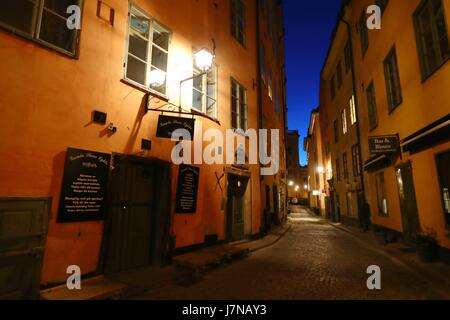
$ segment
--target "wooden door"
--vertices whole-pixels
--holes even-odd
[[[0,299],[39,299],[41,270],[48,224],[50,203],[50,199],[19,199],[15,198],[11,199],[0,199]]]

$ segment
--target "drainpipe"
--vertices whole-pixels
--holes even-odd
[[[362,162],[362,154],[361,141],[360,126],[359,111],[358,113],[359,107],[359,102],[357,94],[355,75],[355,65],[353,51],[353,45],[352,38],[351,27],[350,23],[341,17],[340,19],[347,27],[348,39],[350,48],[351,56],[351,62],[352,84],[352,88],[355,101],[355,110],[357,119],[356,123],[357,139],[357,144],[359,155],[359,161],[361,185],[361,190],[364,201],[365,199],[365,193],[364,174]],[[359,209],[358,207],[358,218],[361,219]]]

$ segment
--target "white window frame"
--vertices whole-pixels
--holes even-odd
[[[8,30],[10,30],[15,34],[50,48],[60,53],[64,54],[73,58],[77,57],[79,49],[80,30],[76,30],[76,35],[73,40],[74,51],[72,52],[64,49],[46,41],[40,38],[40,34],[41,30],[42,22],[43,11],[45,10],[58,17],[67,21],[68,18],[64,17],[57,13],[49,9],[45,8],[44,4],[45,0],[32,0],[35,4],[31,23],[30,21],[31,29],[29,33],[12,26],[0,21],[0,26]],[[78,5],[81,10],[81,15],[80,19],[82,19],[83,15],[84,0],[78,0]]]
[[[342,131],[344,135],[348,133],[347,118],[346,111],[345,107],[341,113],[342,130]]]
[[[236,96],[238,107],[237,105],[236,120],[237,127],[233,127],[233,106],[231,106],[231,126],[234,130],[238,130],[240,129],[244,131],[246,131],[248,127],[248,90],[237,81],[232,78],[231,81],[231,86],[236,86],[237,88],[236,93],[237,91],[237,98]],[[245,128],[241,128],[241,117],[242,119],[241,110],[241,103],[242,97],[240,97],[240,92],[241,87],[244,90],[245,94]],[[232,96],[232,88],[230,88],[230,96]],[[233,103],[233,99],[230,99],[231,104]]]
[[[195,91],[201,93],[202,97],[202,109],[200,110],[194,107],[193,101],[191,109],[195,110],[196,112],[200,112],[204,114],[209,117],[216,119],[218,119],[218,67],[215,63],[211,70],[201,75],[202,81],[202,91],[196,89],[193,84],[192,90],[192,94]],[[208,75],[211,71],[215,71],[215,78],[216,84],[214,90],[215,98],[208,96],[207,89],[207,83]],[[214,115],[209,115],[207,111],[207,106],[208,98],[214,101]],[[196,74],[200,75],[200,71],[194,69],[194,78]],[[192,96],[192,102],[194,97]]]
[[[356,124],[357,120],[356,113],[355,96],[353,94],[349,101],[350,115],[351,125],[352,125]]]
[[[126,44],[123,67],[123,80],[146,91],[168,100],[168,91],[169,75],[168,71],[170,63],[170,54],[172,35],[172,31],[167,27],[148,14],[138,6],[130,1],[128,14],[126,38]],[[147,61],[143,61],[141,58],[137,57],[129,52],[129,42],[131,31],[131,17],[134,11],[149,20],[149,39],[144,39],[148,41],[147,54]],[[159,69],[152,65],[152,54],[153,46],[155,46],[160,50],[167,54],[167,70],[160,70],[166,73],[165,94],[151,87],[149,80],[149,73],[152,68]],[[146,64],[146,81],[145,85],[138,82],[127,77],[128,59],[129,55],[138,60]],[[168,50],[162,48],[153,42],[153,30],[155,24],[160,28],[168,32]]]

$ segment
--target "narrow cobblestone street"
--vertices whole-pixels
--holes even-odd
[[[311,216],[303,209],[297,208],[297,212],[290,215],[291,230],[275,245],[251,254],[249,258],[221,267],[206,274],[202,281],[187,287],[175,285],[167,286],[157,291],[148,292],[139,298],[144,299],[310,299],[433,299],[441,298],[419,277],[388,256],[375,252],[345,232],[336,228],[321,220]],[[382,290],[372,291],[367,289],[366,283],[368,276],[365,271],[369,265],[378,265],[381,269]]]

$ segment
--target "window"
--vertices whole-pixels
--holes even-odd
[[[268,91],[268,95],[270,99],[273,99],[273,93],[272,89],[273,91],[272,84],[272,76],[271,69],[272,68],[268,67],[268,89],[267,87]]]
[[[367,52],[369,45],[368,30],[366,20],[366,15],[365,11],[363,11],[359,21],[359,28],[362,54],[364,58],[366,52]]]
[[[336,171],[336,177],[337,181],[340,181],[341,180],[341,176],[340,163],[339,159],[340,158],[336,159],[335,163],[336,169],[335,167]]]
[[[244,46],[246,41],[246,34],[245,30],[246,26],[245,11],[245,7],[241,0],[231,0],[231,34],[238,42]]]
[[[264,46],[261,45],[260,48],[260,63],[261,77],[264,84],[266,84],[266,61],[265,50]]]
[[[335,143],[337,143],[339,138],[338,131],[338,123],[336,119],[333,123],[334,127],[334,133]]]
[[[377,110],[375,94],[374,85],[373,81],[372,81],[368,88],[366,92],[368,108],[369,124],[369,126],[370,130],[371,130],[375,129],[378,125]]]
[[[425,0],[419,7],[414,15],[414,19],[420,58],[422,77],[425,78],[432,74],[436,70],[447,60],[450,58],[450,49],[447,28],[442,0]]]
[[[217,118],[217,83],[218,79],[217,74],[217,67],[215,66],[207,73],[193,79],[193,108],[194,108],[204,113],[213,118]]]
[[[346,109],[344,109],[341,113],[342,130],[344,135],[347,134],[348,131],[347,122]]]
[[[440,187],[443,206],[446,224],[447,224],[447,227],[450,227],[450,172],[449,168],[450,158],[450,151],[437,155],[436,158],[437,167],[439,178]]]
[[[343,159],[343,165],[344,175],[344,179],[348,179],[349,177],[348,163],[347,152],[344,152],[342,157]]]
[[[336,94],[335,80],[335,76],[333,75],[330,80],[330,86],[331,94],[331,98],[334,99]]]
[[[241,129],[245,131],[247,130],[247,90],[238,83],[232,79],[231,84],[231,97],[232,95],[231,104],[232,104],[231,108],[232,128],[235,129]]]
[[[389,0],[376,0],[376,5],[380,7],[381,11],[382,15],[383,14],[389,2]]]
[[[166,96],[167,72],[167,66],[169,43],[170,34],[168,30],[133,6],[130,13],[128,36],[128,44],[126,61],[125,66],[125,78],[130,81],[139,86],[150,90],[158,94]]]
[[[342,64],[340,60],[337,66],[337,77],[338,87],[339,89],[342,85]]]
[[[350,70],[352,63],[352,55],[350,41],[347,41],[346,45],[345,46],[344,52],[345,58],[345,67],[346,73]]]
[[[349,102],[350,114],[351,125],[354,125],[357,121],[356,110],[355,101],[355,97],[353,94]]]
[[[360,158],[359,149],[358,145],[354,145],[352,148],[352,158],[353,176],[355,177],[360,176],[361,172],[360,167]]]
[[[388,211],[387,194],[385,186],[385,181],[384,172],[380,172],[376,174],[376,186],[377,198],[379,214],[384,216],[388,216]]]
[[[0,25],[18,34],[31,39],[67,55],[74,57],[76,54],[76,50],[78,42],[79,30],[70,30],[67,26],[67,20],[74,12],[67,14],[67,8],[72,5],[78,5],[81,9],[82,5],[82,0],[2,0],[0,3]]]
[[[398,67],[395,46],[389,53],[384,62],[385,79],[386,83],[388,100],[388,104],[389,112],[392,112],[396,107],[402,103],[402,95]]]

